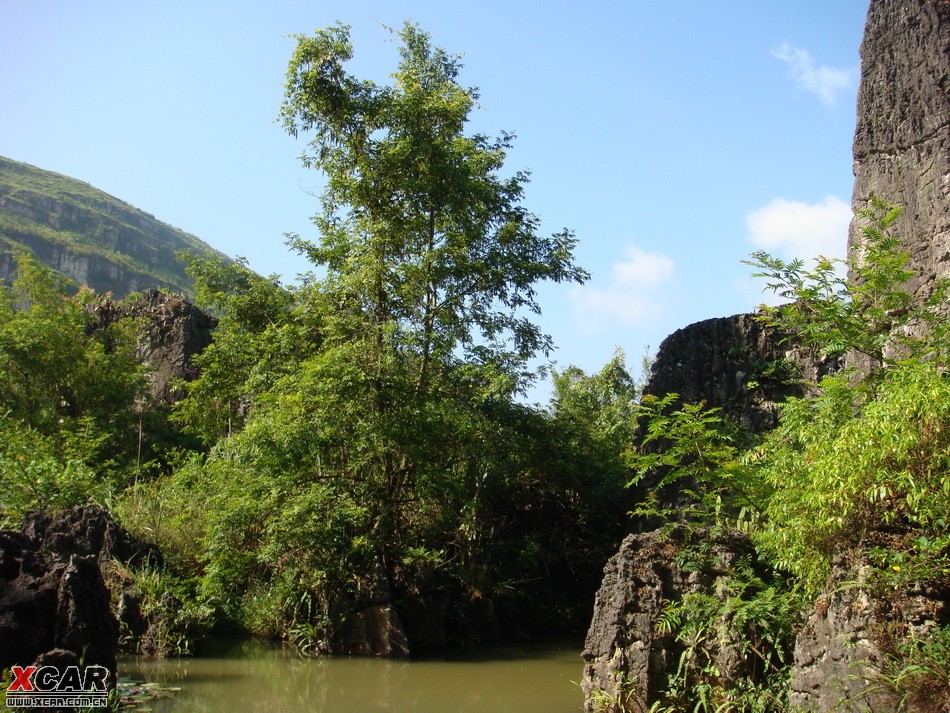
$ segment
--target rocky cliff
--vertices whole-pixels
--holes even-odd
[[[729,575],[738,560],[748,558],[753,549],[747,537],[738,532],[704,534],[660,527],[656,518],[640,519],[633,526],[646,531],[628,536],[606,566],[583,652],[585,667],[581,683],[588,710],[597,712],[646,711],[668,687],[672,677],[685,663],[686,647],[662,625],[665,606],[689,596],[727,597]],[[788,336],[764,324],[754,313],[697,322],[674,332],[661,343],[643,394],[660,397],[675,392],[685,402],[717,409],[755,434],[776,426],[781,402],[791,396],[802,396],[807,385],[837,366],[813,362]],[[689,661],[691,666],[718,670],[716,685],[728,687],[761,674],[743,652],[742,630],[725,625],[717,647],[704,653],[708,660]],[[665,507],[682,507],[677,492],[659,496]],[[698,566],[695,555],[698,541],[704,553]],[[640,485],[644,497],[656,484]]]
[[[98,292],[110,292],[117,298],[148,288],[161,287],[187,292],[192,285],[176,255],[181,251],[214,252],[212,248],[195,237],[161,222],[152,216],[83,182],[5,158],[0,156],[0,279],[8,279],[15,272],[14,255],[17,250],[27,249],[41,262],[74,280],[78,285],[88,285]]]
[[[722,410],[723,414],[756,433],[774,428],[777,422],[780,403],[790,396],[803,395],[802,382],[813,382],[837,366],[830,363],[817,364],[784,334],[762,322],[759,314],[740,314],[729,317],[715,318],[695,323],[676,331],[663,340],[658,350],[644,394],[661,397],[669,393],[677,393],[685,403],[702,403]]]
[[[950,277],[950,3],[945,0],[871,0],[861,47],[861,73],[854,144],[854,186],[851,204],[856,211],[863,209],[874,195],[905,210],[899,224],[901,245],[911,256],[910,266],[915,274],[907,286],[919,303],[927,299],[935,279]],[[866,588],[870,567],[859,552],[838,552],[827,589],[814,606],[795,644],[791,704],[802,711],[854,710],[859,711],[898,710],[943,711],[950,700],[949,685],[928,691],[927,699],[899,701],[889,697],[880,685],[881,673],[893,655],[892,641],[899,633],[923,635],[939,622],[950,618],[950,581],[945,579],[879,591]],[[851,225],[849,254],[858,257],[861,221],[857,219]],[[883,533],[868,533],[869,538],[888,536]]]
[[[950,3],[946,0],[871,0],[862,48],[862,73],[854,148],[854,209],[863,209],[872,195],[904,208],[900,237],[917,274],[908,286],[919,301],[928,297],[935,278],[950,276]],[[868,532],[857,549],[836,552],[826,590],[814,604],[784,655],[793,657],[790,704],[800,711],[950,711],[950,682],[917,690],[914,699],[896,700],[881,683],[889,662],[895,660],[895,642],[909,633],[921,635],[950,620],[950,579],[943,579],[875,589],[869,585],[865,544],[901,551],[908,545],[894,540],[894,533]],[[685,571],[677,562],[679,546],[662,531],[631,535],[608,564],[585,647],[584,687],[588,711],[646,711],[680,664],[678,643],[662,633],[662,604],[697,592],[721,598],[715,572]],[[763,329],[750,314],[696,323],[673,334],[661,346],[646,393],[661,395],[674,391],[690,402],[716,406],[754,431],[775,426],[777,403],[795,391],[760,376],[775,373],[778,364],[795,364],[809,380],[836,365],[812,366],[776,334]],[[728,654],[737,634],[726,632],[721,649],[708,663],[718,686],[742,671]],[[734,543],[710,542],[715,558],[726,567],[741,549],[740,537]],[[852,256],[857,256],[861,225],[855,220],[848,245]]]
[[[192,359],[210,345],[216,321],[185,298],[155,289],[149,289],[132,298],[121,301],[104,300],[90,307],[95,313],[94,329],[102,328],[122,318],[132,318],[139,321],[136,355],[140,363],[147,367],[151,396],[157,404],[171,404],[185,396],[175,382],[180,380],[189,381],[199,375]]]
[[[871,1],[861,48],[862,63],[854,144],[854,186],[851,206],[857,211],[864,208],[872,194],[906,210],[901,223],[903,246],[912,254],[912,267],[917,274],[909,288],[922,300],[936,277],[950,276],[950,94],[950,3],[945,0],[875,0]],[[852,253],[860,238],[857,224],[853,224],[848,246]]]
[[[692,652],[661,624],[665,606],[686,596],[726,590],[729,574],[740,559],[750,555],[753,546],[741,533],[690,533],[675,529],[628,536],[606,566],[603,583],[596,597],[594,614],[583,654],[585,669],[581,685],[591,711],[647,711],[667,688],[672,675]],[[706,660],[694,662],[700,666],[715,666],[724,686],[754,675],[754,667],[743,650],[737,630],[732,637],[721,637],[717,645],[701,653]],[[704,552],[699,559],[691,551],[690,541],[702,540]]]

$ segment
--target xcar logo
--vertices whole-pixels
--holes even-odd
[[[86,666],[82,675],[78,666],[67,666],[62,672],[58,667],[50,666],[12,666],[13,680],[6,692],[6,707],[32,708],[53,707],[107,707],[109,670],[101,666]]]

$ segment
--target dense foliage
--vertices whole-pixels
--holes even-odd
[[[131,407],[143,393],[144,373],[133,357],[134,331],[127,321],[97,328],[89,307],[97,298],[87,290],[69,296],[66,282],[25,254],[18,256],[18,279],[10,286],[0,287],[0,487],[4,492],[0,520],[13,525],[29,509],[66,507],[92,498],[101,502],[130,483],[140,460],[135,433],[141,416]]]
[[[548,238],[539,233],[539,219],[520,205],[526,173],[502,174],[509,135],[494,139],[464,131],[478,95],[456,81],[461,65],[412,24],[397,32],[401,57],[390,87],[349,76],[344,65],[352,54],[346,27],[338,26],[298,39],[288,72],[282,119],[289,133],[314,135],[303,160],[327,176],[315,243],[292,235],[289,244],[312,260],[315,272],[293,287],[254,274],[242,263],[192,257],[189,268],[199,303],[220,316],[213,344],[195,360],[201,372],[175,410],[174,420],[208,447],[156,482],[142,484],[120,504],[124,520],[157,540],[181,575],[199,583],[198,595],[225,619],[259,635],[288,639],[307,651],[335,650],[349,614],[371,602],[396,600],[414,651],[443,638],[452,643],[582,631],[603,561],[623,532],[626,469],[619,453],[632,435],[629,414],[638,392],[620,354],[597,376],[572,368],[557,377],[555,401],[547,412],[517,401],[538,374],[533,364],[553,347],[533,322],[538,282],[583,282],[587,274],[573,263],[574,237],[566,230]],[[443,612],[441,621],[432,625],[430,611]]]
[[[779,427],[756,442],[726,422],[718,411],[693,404],[680,404],[675,394],[640,405],[644,436],[629,456],[636,482],[649,481],[654,491],[637,513],[693,528],[703,537],[710,527],[747,532],[755,548],[754,561],[732,573],[726,591],[689,596],[669,604],[663,621],[684,648],[680,663],[663,698],[652,705],[655,711],[786,711],[793,633],[829,576],[835,556],[872,566],[863,584],[881,604],[899,613],[902,592],[950,582],[950,533],[947,504],[950,500],[950,385],[945,282],[935,281],[928,300],[919,303],[904,291],[909,257],[891,231],[901,212],[875,199],[859,216],[864,222],[862,244],[847,262],[819,258],[813,269],[757,252],[751,262],[774,290],[793,301],[764,311],[762,317],[823,359],[839,364],[838,371],[811,388],[807,397],[789,399],[783,406]],[[872,633],[888,660],[880,662],[875,691],[892,693],[898,710],[937,710],[947,703],[948,680],[947,627],[936,626],[925,638],[897,622]],[[724,684],[709,655],[727,631],[738,631],[762,661],[760,678]],[[685,554],[702,559],[701,536]],[[664,496],[672,487],[677,499]]]

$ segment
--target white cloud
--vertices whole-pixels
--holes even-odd
[[[815,95],[827,106],[834,106],[840,93],[849,91],[853,88],[858,72],[853,68],[833,68],[825,65],[817,66],[809,51],[792,46],[789,42],[783,42],[779,47],[771,51],[772,55],[788,64],[791,78],[799,88]]]
[[[664,254],[656,252],[646,252],[634,246],[630,246],[625,251],[624,258],[613,264],[610,285],[601,289],[590,284],[572,290],[578,318],[586,331],[593,331],[607,324],[621,323],[629,325],[647,322],[661,313],[661,306],[657,299],[660,288],[673,274],[675,269],[674,262]]]
[[[647,253],[634,246],[625,249],[627,260],[616,262],[613,267],[614,280],[618,284],[639,287],[648,287],[657,285],[670,277],[674,270],[674,264],[672,260],[661,253]]]
[[[763,249],[785,259],[801,258],[807,261],[820,255],[830,258],[846,258],[848,228],[853,213],[848,203],[830,194],[822,202],[813,204],[781,198],[776,198],[767,205],[751,212],[746,215],[749,240],[758,249]]]

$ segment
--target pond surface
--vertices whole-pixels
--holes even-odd
[[[148,702],[148,709],[157,713],[236,713],[240,712],[293,713],[309,711],[328,713],[577,713],[582,710],[582,695],[577,683],[584,667],[577,650],[506,649],[479,656],[444,660],[399,661],[362,658],[301,659],[286,651],[256,650],[240,657],[151,660],[131,659],[120,661],[119,675],[181,688],[170,697]]]

